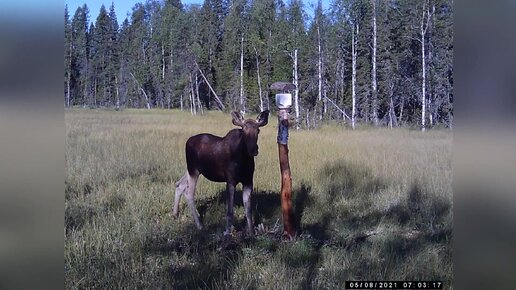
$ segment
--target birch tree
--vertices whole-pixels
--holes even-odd
[[[378,126],[378,102],[377,81],[376,60],[377,42],[377,38],[376,15],[376,0],[372,0],[372,25],[373,29],[372,36],[372,61],[371,59],[372,65],[371,80],[372,90],[371,105],[372,115],[373,121],[375,126]]]
[[[359,25],[356,21],[353,23],[352,40],[352,51],[351,49],[352,57],[352,114],[351,118],[352,128],[355,129],[356,119],[356,70],[357,48],[357,43],[359,31]]]
[[[424,132],[426,129],[426,123],[425,125],[426,117],[426,57],[425,53],[426,51],[425,43],[426,35],[430,23],[431,15],[428,0],[424,0],[423,3],[420,22],[420,34],[421,40],[420,38],[421,48],[422,78],[421,91],[421,100],[422,104],[421,113],[421,130]]]

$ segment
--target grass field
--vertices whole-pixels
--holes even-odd
[[[277,119],[272,115],[267,126],[262,128],[259,141],[260,153],[256,159],[255,191],[252,197],[254,220],[260,229],[253,239],[240,234],[230,238],[223,237],[225,209],[224,185],[201,178],[196,193],[197,206],[205,227],[201,232],[197,230],[184,200],[180,208],[180,219],[174,220],[170,215],[176,181],[185,173],[184,143],[189,136],[203,132],[223,135],[233,127],[229,113],[209,112],[203,116],[192,117],[189,112],[129,110],[122,111],[68,110],[66,114],[65,285],[66,289],[83,288],[145,288],[194,289],[198,288],[265,289],[343,289],[345,280],[444,280],[444,289],[452,288],[452,163],[451,152],[452,136],[449,131],[429,131],[425,133],[406,129],[361,129],[354,131],[335,125],[327,125],[318,130],[291,132],[289,142],[294,195],[295,215],[301,227],[301,234],[291,242],[281,239],[282,226],[279,191],[280,181],[276,139]],[[235,213],[235,225],[238,232],[245,229],[241,192],[238,185]]]

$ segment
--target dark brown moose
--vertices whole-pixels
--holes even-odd
[[[197,181],[201,174],[209,180],[216,182],[226,182],[227,211],[226,216],[226,229],[225,234],[230,234],[232,229],[233,221],[234,194],[236,185],[242,182],[243,190],[243,201],[247,223],[248,234],[253,234],[253,228],[251,218],[251,202],[250,198],[253,188],[253,176],[255,168],[254,157],[258,155],[258,141],[259,128],[268,124],[269,110],[260,113],[256,120],[250,119],[244,120],[240,113],[232,111],[232,123],[242,129],[232,129],[224,137],[220,137],[205,133],[196,135],[189,138],[186,143],[186,150],[187,172],[176,184],[175,198],[172,215],[177,218],[179,205],[182,194],[185,193],[186,199],[194,220],[198,228],[202,230],[202,225],[199,219],[199,215],[196,209],[194,198]]]

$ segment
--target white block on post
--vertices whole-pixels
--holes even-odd
[[[292,104],[292,94],[288,93],[278,93],[280,94],[276,94],[276,104],[279,109],[285,109],[289,108]]]

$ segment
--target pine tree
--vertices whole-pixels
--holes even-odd
[[[72,103],[71,96],[71,84],[72,62],[72,31],[71,22],[69,18],[68,6],[65,4],[64,23],[64,32],[65,36],[64,41],[64,63],[65,73],[64,78],[65,88],[64,90],[65,94],[65,106],[70,107]]]
[[[77,104],[87,105],[88,101],[87,89],[88,81],[88,44],[87,40],[89,15],[89,11],[85,3],[82,7],[78,7],[71,22],[71,52],[70,69],[71,75],[70,79],[71,94],[71,98],[77,101]]]
[[[323,11],[321,1],[309,9],[315,9],[309,22],[301,0],[289,0],[286,4],[281,0],[205,0],[202,5],[182,5],[180,0],[148,0],[144,4],[136,3],[129,17],[119,27],[113,2],[108,10],[102,6],[94,22],[90,24],[88,7],[82,4],[70,18],[67,5],[64,12],[65,37],[64,42],[64,106],[82,105],[87,106],[153,108],[189,108],[194,113],[209,109],[226,107],[248,111],[269,109],[272,96],[268,90],[271,83],[277,81],[292,81],[298,85],[293,97],[296,126],[315,127],[320,120],[339,119],[352,124],[367,123],[389,126],[424,124],[424,128],[443,125],[451,127],[453,118],[453,65],[452,2],[448,0],[426,0],[422,2],[407,0],[394,0],[386,1],[332,0],[330,11]],[[421,32],[421,22],[425,31]]]

